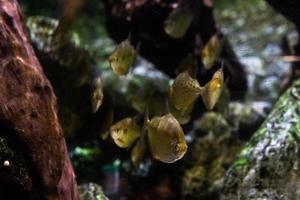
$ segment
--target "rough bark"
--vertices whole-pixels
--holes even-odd
[[[6,145],[8,152],[13,151],[11,157],[3,157],[4,150],[0,152],[0,161],[10,161],[10,165],[5,167],[0,167],[0,171],[1,199],[6,198],[11,199],[15,198],[20,199],[77,199],[77,193],[75,177],[68,155],[66,145],[56,112],[56,98],[51,85],[45,76],[40,65],[28,40],[22,20],[18,3],[16,0],[12,0],[8,1],[0,0],[0,107],[0,137]],[[23,162],[16,160],[18,154]],[[21,164],[20,168],[15,168]]]
[[[299,141],[300,136],[299,131],[300,109],[300,82],[298,79],[290,89],[286,91],[276,104],[273,110],[259,129],[253,136],[249,142],[244,148],[235,162],[228,171],[225,177],[223,199],[284,199],[300,199],[299,183],[300,179],[299,166],[300,161],[299,152]]]

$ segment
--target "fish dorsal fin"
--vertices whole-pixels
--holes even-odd
[[[197,78],[198,68],[196,65],[192,65],[194,66],[190,66],[187,71],[188,73],[191,77],[191,78],[196,79]]]
[[[169,99],[167,96],[165,100],[166,108],[166,113],[171,113],[170,104]]]
[[[146,105],[144,111],[144,125],[146,125],[150,122],[149,115],[149,110],[148,105]]]
[[[130,44],[132,41],[132,31],[129,31],[126,41],[127,40],[128,40]]]

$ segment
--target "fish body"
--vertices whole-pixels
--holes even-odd
[[[104,95],[103,94],[102,86],[102,82],[100,77],[96,77],[93,81],[92,84],[91,100],[92,110],[94,113],[97,112],[102,103]]]
[[[169,106],[169,110],[172,115],[176,118],[181,125],[187,124],[190,120],[191,119],[190,112],[192,111],[193,105],[188,108],[189,109],[183,112],[178,110],[171,104]]]
[[[203,102],[205,106],[208,110],[212,110],[216,104],[219,99],[224,83],[224,77],[222,68],[215,72],[215,73],[210,81],[205,85],[201,94]]]
[[[139,138],[141,130],[140,126],[136,124],[135,120],[132,118],[124,118],[112,126],[110,130],[111,135],[116,145],[122,148],[127,148],[129,147]]]
[[[145,127],[144,127],[141,133],[141,135],[140,137],[133,147],[131,151],[131,158],[133,165],[137,168],[143,160],[145,157],[147,151],[146,132]]]
[[[209,40],[204,47],[201,52],[201,58],[205,69],[209,70],[210,69],[211,69],[216,60],[219,55],[221,48],[221,43],[217,36],[218,35],[213,35]]]
[[[202,88],[200,86],[199,82],[195,79],[192,78],[187,71],[180,73],[176,78],[170,89],[170,100],[173,106],[180,111],[184,112],[188,110],[201,93]]]
[[[171,37],[176,39],[181,38],[185,35],[193,20],[194,15],[189,6],[185,5],[186,6],[180,6],[172,11],[170,13],[166,20],[165,19],[164,28],[165,32]]]
[[[109,62],[112,69],[117,75],[123,75],[127,74],[130,67],[134,64],[137,54],[136,50],[135,49],[130,43],[128,39],[126,39],[119,44],[114,51],[109,57]]]
[[[147,134],[148,142],[151,153],[154,158],[163,162],[168,163],[172,163],[182,158],[185,154],[187,150],[187,145],[185,140],[184,133],[179,123],[176,119],[172,114],[168,114],[160,117],[155,117],[147,122]]]
[[[132,107],[139,112],[142,113],[144,112],[146,107],[147,107],[150,116],[160,116],[164,114],[165,114],[166,100],[166,98],[168,98],[167,94],[162,92],[156,91],[152,93],[152,92],[147,93],[149,94],[144,94],[138,91],[137,91],[135,95],[133,96],[132,101]],[[149,88],[150,90],[152,89],[150,88]]]
[[[224,84],[224,85],[221,92],[219,99],[215,107],[217,108],[215,109],[219,114],[220,112],[223,116],[227,117],[229,113],[229,108],[230,96],[230,92],[226,84]]]

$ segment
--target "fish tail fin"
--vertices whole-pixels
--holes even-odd
[[[224,59],[223,61],[222,59],[221,64],[220,70],[223,72],[224,72]]]
[[[149,109],[147,104],[144,109],[144,125],[148,125],[146,124],[150,121],[149,118]]]
[[[141,41],[139,41],[136,46],[136,52],[139,53],[141,48]]]
[[[200,96],[202,97],[205,86],[203,87],[200,86],[197,92],[199,95]]]
[[[128,34],[127,39],[129,42],[130,44],[132,41],[132,31],[130,30]]]
[[[166,97],[165,101],[166,107],[166,111],[167,113],[171,113],[170,105],[169,98],[170,97]]]

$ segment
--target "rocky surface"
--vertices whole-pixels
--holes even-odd
[[[228,171],[225,177],[222,199],[272,199],[300,199],[299,182],[300,178],[299,167],[299,141],[300,99],[300,81],[296,81],[292,87],[281,97],[266,120],[243,149],[238,158]]]
[[[232,126],[229,125],[227,121],[221,114],[213,112],[208,112],[201,118],[195,122],[195,134],[194,132],[195,142],[190,147],[190,151],[185,164],[185,169],[182,180],[182,194],[184,199],[218,199],[222,187],[224,175],[229,167],[235,160],[236,156],[241,150],[243,143],[233,132]]]
[[[102,187],[95,183],[94,183],[90,182],[92,183],[83,184],[78,186],[80,200],[108,200],[108,199],[103,192]]]

